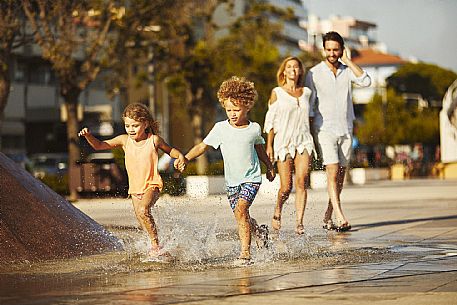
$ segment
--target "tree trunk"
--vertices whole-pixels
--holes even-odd
[[[5,107],[6,108],[7,103],[10,91],[10,88],[11,82],[9,77],[5,75],[0,75],[0,117],[3,117]]]
[[[191,119],[192,125],[194,132],[194,145],[201,143],[203,139],[202,132],[203,127],[202,120],[202,116],[201,111],[194,111],[194,112]],[[208,159],[205,153],[202,155],[196,159],[197,169],[197,174],[199,175],[203,175],[207,173],[208,163]]]
[[[68,166],[69,166],[68,170],[69,192],[70,190],[69,200],[74,201],[78,199],[78,194],[76,189],[77,185],[77,181],[75,181],[78,176],[77,173],[79,170],[77,163],[80,159],[80,152],[79,139],[77,135],[79,125],[77,115],[77,109],[78,101],[77,97],[64,97],[65,103],[65,108],[67,112],[67,130],[68,152]]]
[[[191,118],[191,125],[193,129],[194,133],[194,145],[200,144],[203,139],[203,121],[202,110],[199,102],[199,98],[201,95],[201,90],[196,90],[196,94],[193,94],[192,90],[187,90],[187,95],[188,105],[188,112]],[[207,173],[208,163],[208,159],[205,153],[196,159],[197,171],[197,175],[203,175]]]
[[[0,75],[0,149],[2,149],[2,129],[4,118],[4,111],[6,107],[8,99],[10,93],[10,89],[11,81],[8,74],[9,73],[6,69],[6,71],[2,71]]]

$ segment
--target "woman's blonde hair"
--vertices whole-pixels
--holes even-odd
[[[157,135],[159,131],[159,126],[157,121],[153,117],[146,105],[138,103],[132,103],[127,106],[124,110],[122,116],[123,119],[127,117],[136,121],[141,122],[146,122],[149,124],[146,128],[146,132],[150,132],[153,134]]]
[[[285,58],[281,64],[277,72],[277,82],[278,86],[281,86],[285,84],[285,78],[284,73],[286,66],[287,62],[293,60],[297,61],[299,65],[300,71],[301,72],[298,78],[297,83],[299,85],[303,85],[304,75],[305,70],[302,62],[299,58],[291,56],[286,58]]]
[[[248,81],[246,78],[242,77],[232,76],[231,78],[224,81],[221,85],[217,93],[217,97],[223,108],[226,100],[230,100],[234,105],[242,105],[250,109],[254,106],[254,104],[257,99],[258,95],[253,82]]]

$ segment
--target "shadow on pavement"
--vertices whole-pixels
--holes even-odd
[[[354,226],[353,225],[352,231],[356,231],[361,230],[368,228],[384,226],[401,224],[405,224],[418,222],[429,221],[437,221],[446,220],[457,219],[457,215],[450,215],[448,216],[435,217],[423,218],[419,218],[413,219],[385,221],[373,223],[361,224]]]

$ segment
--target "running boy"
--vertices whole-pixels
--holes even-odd
[[[217,122],[203,141],[192,148],[186,155],[186,159],[190,161],[201,155],[211,146],[216,149],[220,147],[224,161],[224,170],[228,200],[236,218],[241,246],[241,252],[237,264],[249,264],[251,257],[250,253],[251,233],[259,234],[259,227],[254,219],[250,217],[249,208],[253,201],[261,184],[261,171],[259,159],[267,166],[267,179],[271,181],[275,178],[274,168],[267,155],[264,148],[265,141],[261,136],[261,129],[258,123],[249,121],[248,113],[253,106],[257,98],[257,93],[254,87],[254,83],[248,81],[244,78],[234,76],[221,84],[217,94],[219,101],[226,112],[228,120]]]
[[[123,134],[108,140],[102,141],[93,136],[87,128],[83,128],[77,135],[85,137],[89,144],[96,150],[103,150],[112,149],[116,147],[122,147],[125,153],[125,164],[128,175],[129,184],[129,188],[128,192],[131,196],[136,216],[142,228],[148,233],[152,247],[148,254],[151,259],[158,258],[166,254],[161,251],[157,232],[157,228],[150,210],[159,198],[159,194],[163,186],[163,183],[157,168],[158,158],[158,148],[168,154],[173,158],[176,158],[175,167],[182,172],[185,166],[185,159],[182,153],[176,149],[171,147],[158,135],[158,125],[145,105],[141,104],[130,104],[125,109],[122,116],[127,134]]]

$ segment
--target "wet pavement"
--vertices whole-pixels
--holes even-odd
[[[423,180],[410,180],[397,182],[386,181],[360,186],[347,185],[342,194],[343,208],[352,225],[352,230],[344,233],[328,232],[322,229],[322,218],[327,199],[326,190],[310,190],[305,215],[305,236],[297,236],[293,233],[294,223],[293,195],[284,208],[281,233],[273,238],[268,249],[253,249],[253,266],[235,267],[231,264],[237,256],[238,244],[234,218],[224,195],[198,199],[162,196],[153,210],[159,229],[159,235],[164,246],[176,259],[169,263],[143,262],[148,246],[147,238],[138,228],[129,199],[110,198],[81,200],[75,206],[106,227],[124,242],[125,251],[62,261],[16,265],[0,271],[0,304],[257,304],[324,304],[457,304],[457,181]],[[275,197],[264,195],[257,197],[251,209],[251,214],[260,223],[270,223]]]

